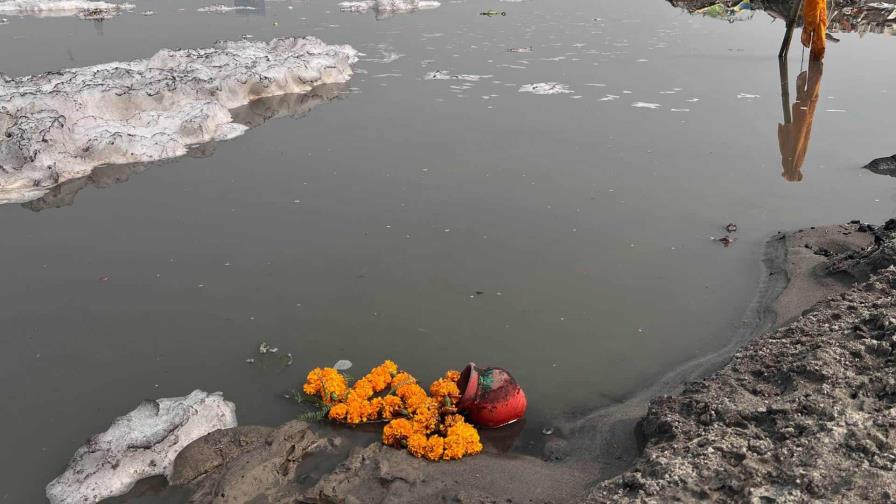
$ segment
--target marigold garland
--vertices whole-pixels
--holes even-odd
[[[458,414],[456,406],[461,394],[457,382],[460,377],[460,371],[450,370],[430,385],[428,393],[411,374],[400,370],[392,360],[387,360],[349,387],[346,378],[334,368],[316,368],[309,372],[302,390],[308,395],[320,398],[328,409],[326,415],[330,420],[351,425],[375,421],[388,421],[383,430],[382,440],[385,445],[405,449],[416,457],[434,461],[459,459],[482,451],[478,430]]]

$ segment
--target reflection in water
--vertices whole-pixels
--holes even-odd
[[[821,79],[823,72],[823,64],[819,61],[814,60],[810,61],[808,68],[797,76],[796,83],[796,101],[790,107],[789,80],[786,60],[782,59],[779,63],[782,91],[782,101],[784,116],[784,124],[778,124],[778,139],[783,171],[782,175],[786,180],[794,182],[803,180],[801,169],[809,147],[812,125],[820,90]]]
[[[335,99],[347,93],[348,87],[345,83],[319,85],[306,93],[286,94],[257,99],[243,106],[231,110],[231,114],[235,122],[253,128],[259,126],[269,120],[285,117],[300,118],[312,109],[321,104]]]
[[[828,32],[845,33],[857,32],[861,34],[868,33],[896,34],[896,4],[889,2],[868,2],[861,0],[829,0],[829,19]],[[667,0],[674,6],[684,9],[692,14],[703,14],[731,21],[749,19],[745,14],[757,10],[763,10],[773,18],[787,20],[794,4],[794,0],[754,0],[747,2],[740,0]],[[743,3],[749,3],[749,10],[744,10]],[[798,26],[802,25],[802,19],[798,18]]]
[[[270,120],[285,117],[300,118],[319,104],[338,98],[348,90],[346,84],[329,84],[316,87],[306,93],[281,95],[257,99],[246,105],[230,110],[234,122],[253,128],[257,127]],[[86,187],[105,188],[128,181],[131,176],[142,172],[150,167],[174,162],[174,159],[160,162],[100,166],[95,169],[88,176],[67,181],[52,188],[40,198],[23,204],[23,207],[36,212],[51,208],[59,208],[72,205],[77,194]],[[208,157],[214,154],[216,144],[212,142],[190,147],[187,155],[191,157]]]

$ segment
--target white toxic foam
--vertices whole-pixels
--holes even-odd
[[[207,13],[213,13],[222,14],[235,11],[251,10],[255,10],[255,8],[250,6],[226,6],[222,4],[214,4],[209,6],[198,8],[196,12]]]
[[[213,48],[181,50],[162,50],[149,59],[111,63],[13,79],[0,76],[0,203],[23,202],[40,197],[50,188],[64,181],[84,176],[100,165],[156,161],[184,155],[191,145],[232,138],[243,133],[248,127],[235,122],[229,109],[244,105],[255,99],[291,93],[305,93],[317,85],[348,82],[352,74],[351,66],[358,60],[358,52],[348,45],[328,45],[314,37],[298,38],[277,38],[268,43],[252,41],[218,42]]]
[[[122,12],[134,9],[134,5],[125,3],[115,4],[101,1],[83,0],[1,0],[0,5],[0,14],[42,17],[53,17],[76,16],[89,19],[106,18],[112,17]]]
[[[338,5],[341,11],[346,12],[366,12],[370,10],[375,10],[380,18],[396,13],[407,13],[419,10],[432,9],[439,7],[442,3],[432,0],[354,0],[340,2]]]
[[[521,93],[530,93],[540,95],[567,94],[574,92],[569,89],[567,85],[554,82],[544,82],[542,83],[534,83],[521,86],[518,91]]]

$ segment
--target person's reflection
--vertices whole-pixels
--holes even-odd
[[[810,61],[807,70],[800,73],[796,80],[796,99],[791,108],[790,103],[787,64],[786,60],[781,59],[779,63],[780,67],[782,92],[782,101],[784,112],[784,123],[778,125],[778,138],[783,170],[782,176],[789,181],[800,181],[804,178],[801,169],[809,147],[812,125],[820,90],[820,86],[823,70],[823,64],[819,61]]]

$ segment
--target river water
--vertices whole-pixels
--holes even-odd
[[[283,422],[302,410],[281,395],[300,383],[309,368],[350,358],[357,374],[389,357],[425,381],[469,361],[506,367],[521,381],[531,401],[527,430],[537,433],[555,416],[611,404],[643,388],[675,366],[720,347],[735,333],[758,286],[763,242],[777,230],[857,219],[876,222],[895,214],[896,181],[860,170],[872,158],[894,154],[892,126],[896,95],[892,37],[846,34],[828,49],[808,152],[800,170],[783,171],[777,126],[784,121],[777,51],[784,25],[759,12],[752,21],[732,23],[690,15],[659,0],[449,1],[437,9],[379,19],[373,14],[341,13],[333,0],[259,1],[254,12],[198,14],[199,1],[136,0],[137,10],[101,23],[69,18],[10,18],[0,29],[0,72],[13,76],[150,56],[163,47],[208,47],[217,39],[313,34],[331,43],[349,43],[364,53],[348,89],[331,91],[306,115],[269,120],[235,140],[201,148],[193,156],[147,166],[108,167],[25,205],[0,205],[0,345],[0,450],[0,502],[41,502],[44,488],[86,438],[146,398],[184,395],[196,388],[221,391],[236,404],[240,424]],[[572,93],[545,95],[518,92],[523,85],[542,82],[564,83]],[[786,77],[794,103],[801,54],[795,44]],[[436,70],[484,76],[477,81],[423,79]],[[730,221],[738,224],[735,243],[726,248],[716,241]],[[256,353],[261,341],[280,348],[276,355]],[[287,115],[295,99],[267,104]],[[507,15],[480,16],[487,8]]]

